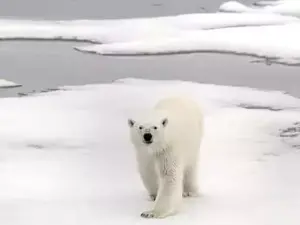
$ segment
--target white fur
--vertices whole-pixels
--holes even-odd
[[[198,196],[198,185],[197,178],[199,149],[203,135],[203,118],[202,113],[197,103],[189,99],[173,97],[164,99],[158,102],[154,108],[140,120],[129,119],[131,141],[135,147],[139,171],[143,182],[150,196],[156,202],[152,210],[142,213],[141,216],[147,218],[162,218],[175,213],[179,207],[183,196]],[[143,141],[143,134],[146,132],[153,134],[153,142],[147,145]],[[154,126],[158,127],[155,130]]]

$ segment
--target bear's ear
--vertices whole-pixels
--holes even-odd
[[[135,121],[131,119],[128,119],[128,123],[129,127],[133,127],[135,123]]]
[[[161,123],[165,128],[168,123],[168,119],[166,118],[164,118]]]

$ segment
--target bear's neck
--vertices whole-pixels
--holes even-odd
[[[162,156],[169,155],[171,151],[170,152],[171,148],[169,145],[165,144],[164,145],[160,145],[160,146],[154,149],[153,148],[154,156],[155,157],[161,158]]]

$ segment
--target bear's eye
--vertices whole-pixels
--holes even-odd
[[[143,126],[139,126],[140,131],[142,128],[143,130]]]
[[[152,127],[156,130],[157,130],[157,126]]]

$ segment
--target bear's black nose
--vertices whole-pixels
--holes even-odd
[[[152,134],[150,133],[145,133],[143,136],[145,142],[150,143],[152,140]]]

